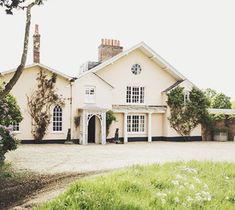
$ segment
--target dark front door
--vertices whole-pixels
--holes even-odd
[[[95,143],[95,116],[94,116],[89,120],[88,131],[88,143]]]

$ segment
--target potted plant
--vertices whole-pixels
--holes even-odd
[[[214,140],[217,141],[228,141],[228,134],[229,128],[225,127],[223,128],[215,128],[214,133]]]

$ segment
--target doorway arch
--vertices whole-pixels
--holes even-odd
[[[94,114],[94,115],[91,116],[88,121],[88,143],[95,143],[97,144],[102,143],[102,138],[101,131],[102,133],[101,126],[101,121],[100,117]]]
[[[106,109],[102,109],[92,108],[89,107],[89,109],[82,109],[80,121],[80,140],[79,138],[80,144],[86,145],[87,143],[88,145],[88,128],[90,119],[95,115],[97,120],[97,117],[99,121],[97,122],[100,122],[95,125],[100,125],[100,129],[99,126],[96,130],[98,131],[99,129],[101,137],[99,138],[99,142],[96,143],[106,144]]]

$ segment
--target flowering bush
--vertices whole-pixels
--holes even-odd
[[[4,161],[5,157],[5,153],[11,150],[15,150],[17,147],[17,141],[14,137],[12,132],[12,128],[7,127],[3,126],[0,125],[0,164]]]
[[[16,100],[12,95],[8,94],[5,98],[0,100],[0,164],[4,161],[5,157],[5,153],[8,151],[16,149],[17,143],[17,141],[13,135],[13,130],[11,126],[13,123],[17,123],[21,122],[23,118],[22,117],[19,106],[17,104]],[[0,93],[1,91],[1,85],[0,83]]]

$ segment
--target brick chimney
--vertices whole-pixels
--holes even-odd
[[[122,52],[124,47],[120,46],[120,41],[118,40],[107,39],[103,39],[101,40],[101,44],[98,48],[98,58],[99,62],[102,62]]]
[[[40,63],[40,38],[39,29],[39,25],[36,24],[35,27],[35,32],[33,36],[33,62],[36,63]]]

